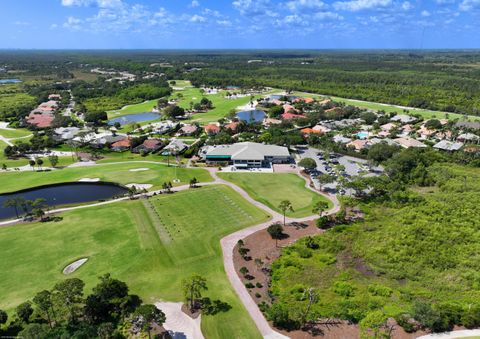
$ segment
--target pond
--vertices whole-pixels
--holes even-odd
[[[236,116],[239,120],[244,121],[248,123],[259,123],[263,121],[266,117],[266,113],[264,111],[260,110],[253,110],[251,111],[244,111],[238,112]]]
[[[271,95],[269,96],[270,100],[280,100],[280,99],[285,97],[289,100],[287,101],[293,101],[298,98],[299,98],[298,96],[288,95]]]
[[[22,81],[18,79],[0,79],[0,84],[6,84],[15,83],[19,83]]]
[[[118,122],[121,126],[134,122],[141,122],[155,120],[161,117],[159,113],[151,112],[145,112],[147,113],[130,114],[109,120],[108,123],[109,125],[113,125]]]
[[[22,197],[27,200],[34,200],[38,198],[44,198],[47,205],[53,208],[59,205],[76,204],[88,202],[92,202],[102,200],[106,200],[125,195],[129,191],[121,186],[111,183],[98,182],[94,183],[80,183],[68,183],[38,187],[11,193],[0,195],[0,219],[14,218],[17,216],[13,207],[4,208],[4,202],[9,199],[15,197]],[[22,207],[18,207],[19,214],[24,214]]]

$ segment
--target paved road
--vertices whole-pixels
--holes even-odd
[[[163,326],[169,333],[173,339],[205,339],[201,331],[201,314],[197,319],[193,319],[186,314],[181,310],[183,303],[165,302],[158,302],[154,305],[166,314],[166,321]]]
[[[216,168],[207,168],[215,181],[200,184],[199,186],[203,186],[220,184],[228,186],[234,190],[253,205],[269,214],[272,218],[267,222],[252,226],[229,235],[221,239],[221,244],[225,271],[232,286],[252,318],[263,337],[270,339],[283,339],[287,337],[273,330],[253,299],[252,299],[240,278],[236,273],[233,261],[233,250],[239,239],[243,239],[256,232],[265,229],[274,222],[283,222],[283,215],[273,210],[269,207],[251,198],[246,191],[234,184],[218,177]],[[110,204],[129,199],[128,197],[123,197],[118,199],[86,205],[56,209],[48,212],[50,214],[103,205]],[[302,176],[306,183],[306,188],[324,196],[333,202],[333,207],[326,214],[328,215],[337,213],[340,209],[340,203],[334,195],[326,194],[313,189],[309,185],[308,180]],[[286,223],[299,222],[304,222],[316,219],[316,215],[300,218],[286,218]],[[19,219],[0,222],[0,226],[7,226],[22,221]],[[190,189],[189,185],[174,187],[171,191],[176,192]],[[162,192],[162,190],[158,190],[147,193],[146,195],[151,196]],[[187,336],[187,338],[201,338],[196,336]],[[141,197],[142,193],[136,196]]]

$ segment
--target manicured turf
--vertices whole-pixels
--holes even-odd
[[[220,177],[234,183],[242,188],[254,199],[265,204],[271,208],[279,212],[278,206],[282,200],[290,200],[293,206],[295,212],[288,212],[286,216],[293,217],[304,217],[313,215],[312,210],[313,206],[316,202],[321,200],[328,201],[331,208],[331,203],[322,196],[315,193],[305,188],[305,181],[296,174],[288,173],[218,173]]]
[[[176,175],[180,182],[173,185],[181,185],[188,184],[190,179],[194,177],[200,182],[213,181],[208,172],[202,169],[190,169],[170,167],[163,165],[137,162],[135,163],[115,163],[73,168],[68,168],[46,172],[36,172],[32,171],[0,173],[0,180],[2,184],[0,187],[0,193],[11,192],[32,187],[56,183],[69,182],[73,182],[83,178],[99,178],[104,181],[116,182],[122,184],[134,183],[145,184],[153,184],[152,189],[160,189],[164,182],[172,182]],[[150,170],[144,171],[129,171],[138,168],[147,168]]]
[[[305,97],[307,96],[321,98],[323,99],[328,97],[335,101],[339,102],[343,102],[349,105],[355,106],[361,108],[376,110],[382,110],[389,113],[394,112],[398,114],[405,114],[403,109],[398,107],[394,105],[372,102],[365,101],[361,101],[350,99],[333,96],[322,96],[320,95],[302,92],[294,92],[293,95]],[[432,118],[443,119],[447,118],[452,120],[454,119],[465,120],[463,115],[455,113],[450,113],[438,111],[427,110],[423,109],[411,108],[409,110],[411,114],[420,114],[423,118],[428,119]],[[467,116],[467,120],[472,121],[480,121],[480,118],[475,116]]]
[[[158,99],[153,99],[155,100],[151,100],[141,103],[127,106],[119,110],[109,111],[108,113],[108,117],[110,118],[114,118],[129,114],[143,113],[147,112],[151,112],[154,106],[155,107],[156,106]]]
[[[8,139],[15,138],[20,138],[25,137],[29,135],[32,135],[32,132],[28,130],[24,129],[0,129],[0,135]],[[14,143],[14,140],[11,142]],[[26,141],[28,140],[23,140]]]
[[[93,286],[99,276],[108,272],[115,277],[127,282],[132,292],[140,295],[146,303],[161,300],[182,301],[181,280],[195,272],[207,277],[209,290],[204,295],[227,302],[232,308],[228,312],[210,316],[202,316],[202,328],[206,338],[260,338],[253,322],[234,293],[224,272],[220,245],[219,241],[222,237],[235,231],[267,220],[268,216],[250,204],[228,187],[215,185],[157,197],[146,200],[128,201],[102,206],[67,212],[62,215],[64,219],[56,223],[33,224],[0,228],[0,247],[2,251],[0,289],[2,293],[0,300],[0,309],[12,310],[18,304],[43,289],[50,288],[65,276],[61,272],[66,265],[82,257],[88,257],[89,261],[70,276],[82,278],[87,284],[87,290]]]

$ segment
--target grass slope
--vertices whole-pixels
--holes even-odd
[[[202,328],[207,338],[260,338],[256,328],[232,289],[224,272],[219,240],[224,236],[245,227],[265,221],[269,216],[252,206],[227,186],[211,186],[167,195],[158,196],[147,201],[130,201],[62,213],[64,219],[59,223],[29,224],[0,229],[0,247],[2,251],[0,270],[4,273],[0,283],[2,294],[0,309],[11,309],[21,302],[65,277],[61,272],[66,265],[81,257],[89,257],[89,261],[71,276],[84,279],[89,290],[100,275],[109,272],[115,277],[127,282],[133,293],[138,293],[147,303],[162,299],[180,302],[183,298],[180,286],[183,278],[195,273],[203,274],[208,280],[209,290],[204,295],[230,303],[232,307],[230,311],[212,316],[202,316]]]
[[[34,171],[0,173],[0,179],[2,183],[0,189],[0,193],[12,192],[22,189],[49,184],[68,182],[73,182],[83,178],[99,178],[103,181],[116,182],[122,184],[134,183],[145,184],[153,184],[152,189],[160,189],[163,183],[171,181],[176,177],[181,181],[177,185],[181,185],[188,184],[190,179],[196,177],[198,181],[203,182],[213,181],[208,172],[202,169],[191,169],[168,167],[166,165],[145,163],[137,162],[139,163],[115,163],[92,166],[69,168],[47,172],[32,172]],[[144,171],[129,171],[138,168],[147,168],[150,170]]]
[[[321,200],[328,201],[331,207],[331,203],[327,199],[305,188],[305,181],[296,174],[286,173],[219,173],[219,177],[234,183],[244,189],[252,198],[265,204],[271,208],[279,212],[278,206],[282,200],[290,200],[294,208],[294,212],[288,212],[286,216],[293,217],[304,217],[312,215],[312,210],[313,206],[316,202]]]

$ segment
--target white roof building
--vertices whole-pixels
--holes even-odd
[[[434,148],[447,151],[456,151],[460,149],[464,144],[460,142],[453,142],[446,140],[442,140],[433,146],[433,148]]]
[[[407,123],[411,123],[417,120],[415,117],[408,115],[403,114],[399,115],[396,115],[389,120],[394,121],[400,122],[405,124]]]
[[[270,164],[275,163],[284,163],[289,162],[291,158],[288,150],[286,147],[249,142],[243,142],[230,145],[223,145],[207,147],[202,149],[200,156],[208,162],[213,163],[231,163],[238,167],[269,167]]]

